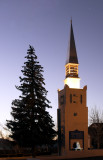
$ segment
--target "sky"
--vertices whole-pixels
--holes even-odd
[[[19,78],[20,74],[22,77],[21,71],[29,45],[31,45],[35,48],[36,54],[40,63],[44,68],[43,76],[44,76],[46,85],[45,86],[48,91],[47,98],[51,101],[52,109],[49,109],[50,114],[53,118],[55,125],[57,122],[57,118],[58,98],[57,89],[64,89],[65,69],[65,65],[67,54],[68,45],[70,30],[70,21],[72,16],[72,21],[75,40],[77,53],[79,62],[79,76],[81,79],[81,88],[87,84],[87,105],[90,113],[91,108],[96,106],[98,110],[103,110],[103,0],[0,0],[0,124],[5,124],[6,120],[10,120],[12,118],[10,114],[11,110],[11,104],[13,100],[19,97],[21,93],[15,88],[15,85],[20,85]]]

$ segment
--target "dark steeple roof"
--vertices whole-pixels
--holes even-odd
[[[74,37],[73,29],[72,25],[72,21],[71,19],[71,23],[70,34],[70,38],[69,47],[69,51],[67,59],[66,64],[71,63],[79,64],[78,63],[78,59],[76,49]]]

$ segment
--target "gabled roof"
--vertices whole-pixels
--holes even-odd
[[[93,123],[87,128],[92,128],[103,127],[103,123]]]
[[[70,33],[70,37],[69,46],[68,55],[67,59],[66,64],[71,63],[79,64],[78,63],[78,59],[76,49],[74,36],[72,24],[72,20],[71,19],[71,24]]]

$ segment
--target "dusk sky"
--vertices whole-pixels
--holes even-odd
[[[11,113],[11,106],[12,100],[18,98],[21,93],[15,88],[15,85],[19,85],[19,76],[22,75],[21,71],[25,58],[29,44],[35,48],[36,54],[40,63],[44,68],[44,75],[46,86],[45,86],[48,91],[48,99],[51,101],[52,109],[49,109],[50,113],[53,117],[55,124],[57,120],[58,97],[57,90],[59,89],[63,89],[64,85],[65,73],[65,65],[67,54],[68,45],[70,30],[70,21],[72,16],[72,21],[75,40],[77,53],[79,62],[79,76],[81,79],[81,88],[87,84],[87,105],[90,111],[93,107],[97,106],[97,108],[103,110],[103,0],[0,0],[0,76],[0,123],[5,125],[6,119],[10,120],[11,118],[10,111]]]

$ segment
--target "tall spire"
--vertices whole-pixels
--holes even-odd
[[[78,59],[76,49],[74,36],[72,24],[72,20],[71,18],[71,22],[70,35],[70,40],[69,45],[69,49],[68,53],[69,51],[67,59],[66,64],[71,63],[79,64],[78,63]]]
[[[68,85],[70,89],[71,88],[80,88],[80,78],[78,76],[78,67],[79,65],[77,55],[75,43],[73,30],[72,23],[72,19],[71,21],[70,36],[69,49],[67,62],[66,60],[65,71],[65,73],[66,77],[64,81],[64,84]]]
[[[76,49],[74,37],[73,29],[72,24],[72,19],[71,21],[70,36],[69,49],[68,56],[65,67],[66,69],[66,79],[68,77],[72,77],[77,78],[78,76],[78,64],[79,66],[78,59]]]

